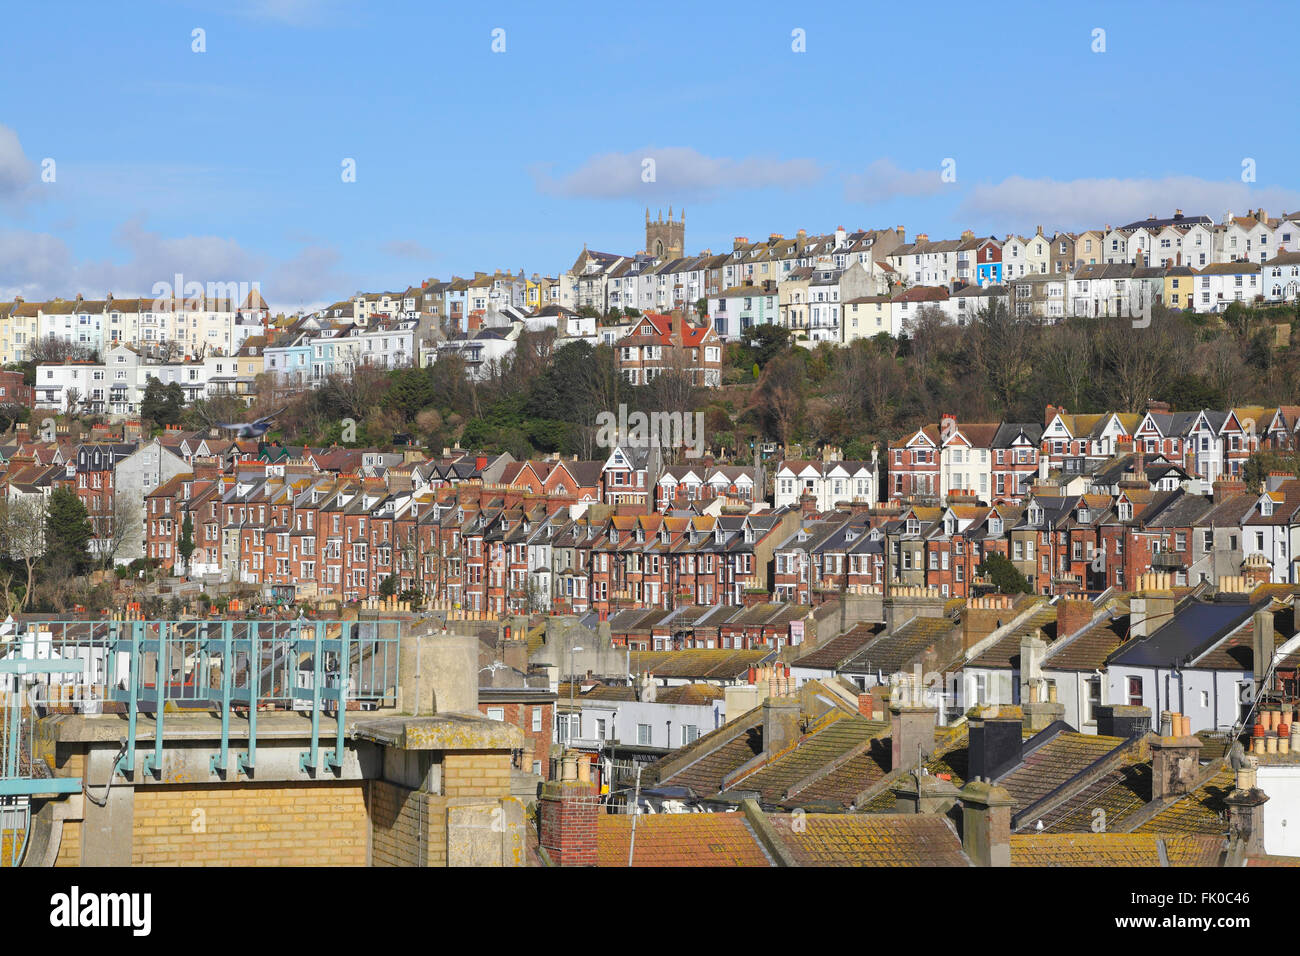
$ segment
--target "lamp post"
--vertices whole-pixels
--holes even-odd
[[[583,650],[582,646],[571,646],[570,653],[570,705],[568,729],[566,733],[566,740],[571,744],[573,738],[572,729],[572,720],[574,709],[574,684],[575,680],[574,663],[574,654]]]

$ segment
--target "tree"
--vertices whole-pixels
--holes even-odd
[[[803,415],[806,378],[803,362],[794,354],[785,354],[771,361],[764,371],[756,390],[755,409],[766,432],[784,445],[791,441]]]
[[[28,346],[25,359],[34,366],[42,364],[58,364],[68,360],[88,361],[97,358],[95,350],[85,345],[64,341],[51,333]]]
[[[989,577],[999,592],[1008,594],[1031,593],[1032,589],[1027,579],[1008,558],[996,552],[991,552],[986,554],[981,563],[977,568],[977,573]]]
[[[192,514],[187,510],[184,516],[181,528],[181,536],[178,544],[177,551],[183,561],[185,572],[189,572],[190,559],[195,549]]]
[[[1010,417],[1017,397],[1024,388],[1033,366],[1030,344],[1035,328],[1028,320],[1011,315],[1005,303],[995,299],[992,304],[980,310],[974,328],[974,349],[978,366],[1002,413]]]
[[[36,495],[21,495],[4,502],[3,521],[4,546],[9,556],[22,561],[26,572],[26,584],[23,600],[23,607],[30,607],[33,596],[35,567],[45,550],[46,503],[43,497]]]
[[[396,575],[390,574],[384,578],[379,587],[379,595],[383,597],[392,597],[397,593],[398,581]]]
[[[158,378],[151,378],[147,384],[141,404],[141,416],[161,426],[174,425],[180,422],[184,407],[184,393],[180,383],[174,382],[164,385]]]
[[[45,559],[52,567],[66,561],[76,574],[82,572],[89,563],[88,545],[93,536],[93,530],[84,506],[74,492],[67,488],[61,487],[52,492],[49,498],[45,524]]]

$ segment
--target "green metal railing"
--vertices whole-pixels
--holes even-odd
[[[126,717],[126,739],[112,774],[134,780],[137,766],[142,777],[161,779],[169,713],[188,712],[210,713],[220,719],[220,741],[208,764],[214,780],[256,773],[259,710],[297,711],[311,718],[310,746],[300,754],[299,767],[314,776],[323,772],[341,773],[345,753],[344,716],[349,707],[373,709],[395,706],[402,621],[299,620],[146,620],[10,622],[0,629],[0,836],[1,856],[19,862],[30,824],[30,797],[35,794],[80,792],[81,778],[55,777],[32,757],[36,719],[50,712],[97,714],[112,710]],[[152,742],[137,765],[140,717],[153,718]],[[234,720],[242,720],[246,747],[231,754]],[[329,746],[322,747],[322,715],[335,720]]]

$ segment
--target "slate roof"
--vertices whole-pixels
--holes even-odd
[[[1254,612],[1268,605],[1271,599],[1253,602],[1211,602],[1193,600],[1179,608],[1176,614],[1149,636],[1132,640],[1111,655],[1107,663],[1137,667],[1167,667],[1176,662],[1181,664],[1193,660],[1251,617]]]

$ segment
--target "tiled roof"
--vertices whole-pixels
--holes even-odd
[[[631,653],[631,666],[633,673],[648,672],[659,678],[735,679],[745,674],[750,666],[757,666],[772,656],[773,651],[765,650],[690,649],[678,651],[644,651]]]
[[[1018,809],[1024,808],[1050,793],[1095,762],[1127,742],[1119,738],[1066,731],[1056,734],[1026,756],[1022,763],[996,782],[1010,793]]]
[[[970,866],[970,861],[963,852],[961,841],[954,828],[945,817],[932,815],[868,814],[770,814],[767,818],[778,838],[789,850],[797,863],[803,866]]]
[[[902,671],[937,640],[955,627],[953,621],[946,617],[916,617],[892,632],[883,634],[866,645],[852,660],[853,665],[889,673]]]
[[[889,731],[889,723],[873,721],[834,709],[811,727],[795,746],[785,751],[758,769],[727,784],[729,790],[751,790],[759,792],[763,803],[773,804],[784,802],[788,790],[811,775],[833,763],[850,751]]]
[[[1089,785],[1079,790],[1064,802],[1024,823],[1021,829],[1035,829],[1041,821],[1043,832],[1080,833],[1090,832],[1094,826],[1101,825],[1108,831],[1123,830],[1125,821],[1149,802],[1151,791],[1151,764],[1147,761],[1129,763],[1118,767],[1092,781]]]
[[[758,841],[742,813],[693,813],[686,814],[642,815],[636,818],[636,839],[632,861],[633,866],[672,866],[695,867],[720,866],[769,866],[773,863]],[[599,813],[597,819],[597,865],[603,867],[627,867],[631,842],[633,816]]]
[[[1157,814],[1138,828],[1138,832],[1153,833],[1222,834],[1226,831],[1224,798],[1231,792],[1235,785],[1235,775],[1233,771],[1225,767],[1198,789]]]
[[[1011,630],[994,644],[969,662],[967,666],[979,668],[1015,668],[1019,666],[1021,639],[1039,629],[1043,630],[1044,639],[1050,642],[1055,639],[1057,610],[1055,606],[1044,605],[1032,613],[1021,623]]]
[[[1101,667],[1109,656],[1122,644],[1129,627],[1129,616],[1125,614],[1095,625],[1067,640],[1054,644],[1048,651],[1042,665],[1046,670],[1065,670],[1092,671]]]
[[[665,776],[656,777],[659,783],[690,787],[698,796],[709,796],[720,792],[723,778],[762,752],[762,725],[761,710],[756,708],[748,714],[736,719],[747,724],[736,736],[720,741],[736,730],[732,723],[702,736],[693,743],[674,752],[671,756],[674,766],[680,767]],[[683,758],[690,760],[683,766],[679,764]]]
[[[861,623],[812,649],[794,661],[792,667],[835,669],[852,658],[877,636],[882,625]]]
[[[1219,862],[1223,841],[1217,837],[1183,835],[1100,833],[1087,832],[1064,834],[1014,834],[1011,838],[1011,861],[1013,866],[1133,866],[1162,867],[1160,847],[1162,841],[1169,866],[1214,866]]]

